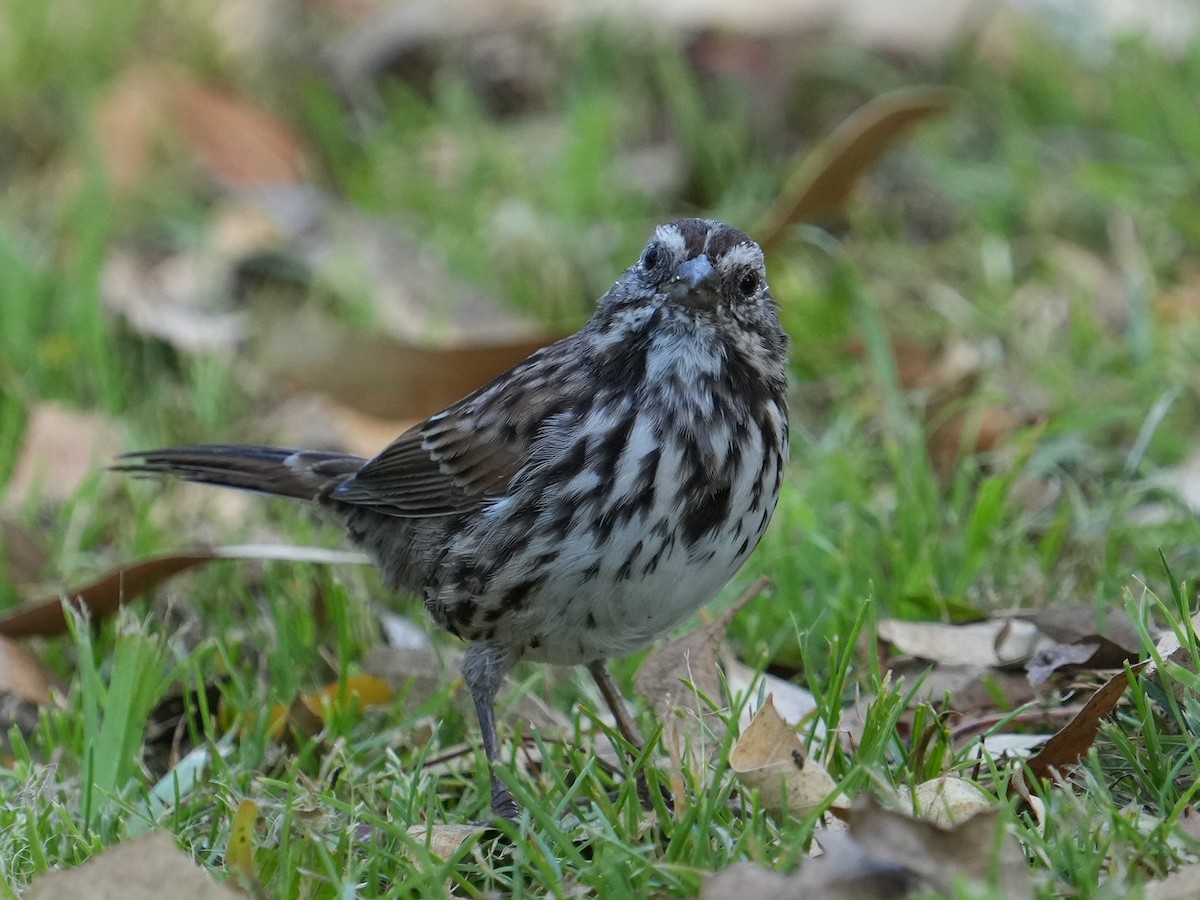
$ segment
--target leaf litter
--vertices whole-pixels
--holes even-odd
[[[836,794],[837,786],[828,772],[805,748],[793,726],[784,721],[775,707],[772,694],[768,696],[749,725],[741,734],[729,754],[729,767],[745,787],[756,792],[763,806],[771,815],[781,818],[791,815],[802,817],[825,808],[842,811],[849,808],[848,802]]]
[[[1006,832],[1001,815],[994,810],[978,813],[953,826],[946,828],[887,810],[868,800],[849,811],[849,833],[819,829],[813,834],[823,851],[820,855],[803,861],[795,874],[783,875],[750,863],[737,864],[708,878],[701,894],[701,900],[887,900],[936,891],[957,896],[956,887],[964,884],[977,891],[993,883],[1001,896],[1015,900],[1033,897],[1032,881],[1025,858],[1015,838]]]
[[[197,900],[245,900],[242,893],[214,879],[187,854],[177,848],[175,838],[166,831],[152,831],[106,849],[76,868],[46,873],[35,878],[26,896],[30,900],[156,900],[163,897],[188,897]]]

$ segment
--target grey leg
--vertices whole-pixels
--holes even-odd
[[[491,802],[493,814],[512,821],[519,815],[519,809],[513,797],[495,773],[495,766],[499,762],[500,754],[494,709],[494,702],[497,691],[513,661],[511,653],[494,644],[476,641],[469,645],[462,664],[463,677],[474,703],[481,730],[483,744],[488,763],[491,788]]]

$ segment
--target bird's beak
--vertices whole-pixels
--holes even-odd
[[[680,264],[669,287],[669,294],[672,301],[697,309],[714,310],[717,306],[720,296],[720,279],[707,254],[701,254]]]

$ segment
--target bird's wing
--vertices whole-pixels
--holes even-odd
[[[551,396],[556,392],[540,373],[546,368],[538,363],[545,349],[480,389],[401,435],[329,495],[332,501],[368,507],[387,515],[402,517],[444,516],[479,507],[489,497],[502,493],[527,457],[545,413],[560,408],[564,399]]]

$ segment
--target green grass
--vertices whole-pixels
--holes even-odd
[[[855,747],[831,746],[824,761],[846,793],[887,796],[947,771],[979,775],[1027,850],[1039,896],[1126,897],[1200,852],[1178,823],[1196,804],[1200,717],[1198,667],[1167,667],[1162,687],[1140,680],[1068,783],[1043,790],[1044,826],[1008,797],[1009,770],[951,742],[948,717],[885,676],[872,631],[880,617],[954,621],[997,608],[1084,601],[1183,629],[1194,603],[1200,526],[1153,478],[1192,454],[1200,420],[1200,307],[1170,318],[1159,301],[1176,289],[1196,291],[1200,232],[1200,44],[1174,60],[1135,40],[1119,42],[1100,63],[1033,29],[1018,33],[1008,65],[990,64],[965,47],[905,65],[833,42],[805,54],[778,121],[759,121],[736,78],[697,79],[679,50],[610,30],[590,33],[555,50],[556,79],[527,114],[496,116],[465,73],[443,70],[425,90],[386,82],[365,107],[347,115],[331,87],[292,58],[258,88],[307,140],[321,187],[370,213],[414,227],[457,273],[556,328],[577,326],[659,219],[697,211],[750,225],[778,191],[793,155],[869,97],[900,84],[945,83],[960,88],[962,103],[891,153],[852,201],[848,228],[796,227],[768,264],[793,342],[793,451],[784,494],[767,538],[713,607],[720,608],[763,573],[774,583],[735,620],[730,638],[742,659],[795,672],[819,699],[816,720],[835,730],[856,694],[874,699]],[[814,819],[774,820],[738,787],[718,751],[712,772],[687,784],[686,814],[642,812],[627,777],[613,776],[593,750],[619,740],[599,726],[581,676],[522,667],[515,682],[569,717],[565,736],[505,727],[504,739],[528,738],[541,761],[532,774],[507,765],[503,776],[530,814],[518,824],[473,837],[444,860],[408,832],[413,824],[475,822],[488,810],[475,726],[451,683],[383,709],[336,711],[319,739],[273,740],[262,710],[361,671],[384,603],[420,618],[415,598],[387,598],[372,570],[223,562],[177,580],[111,622],[74,622],[71,635],[33,646],[72,686],[63,706],[45,709],[31,734],[11,729],[0,778],[0,884],[14,896],[45,870],[73,866],[147,828],[167,828],[199,862],[220,873],[237,804],[250,797],[261,809],[254,859],[264,894],[274,896],[695,895],[706,873],[745,859],[788,870],[805,858]],[[142,234],[175,249],[202,241],[218,205],[173,152],[148,184],[123,197],[105,188],[87,115],[107,82],[138,58],[146,34],[162,56],[234,84],[256,82],[223,57],[196,10],[107,3],[53,24],[40,0],[14,0],[0,9],[0,413],[0,486],[12,474],[31,409],[48,400],[113,416],[130,446],[250,437],[275,397],[240,385],[245,358],[188,357],[117,322],[100,303],[101,266],[113,247]],[[68,586],[121,561],[187,546],[199,534],[233,543],[272,531],[293,542],[338,546],[338,533],[303,510],[265,500],[242,522],[218,524],[165,490],[98,473],[65,508],[16,511],[52,548],[50,579]],[[1016,404],[1041,422],[943,474],[929,460],[919,402],[899,388],[888,337],[981,342],[995,351],[966,407]],[[650,140],[674,140],[685,168],[679,186],[659,194],[630,183],[622,154]],[[164,742],[142,747],[155,703],[178,693],[185,707],[181,761]],[[360,298],[329,298],[314,287],[312,299],[369,328]],[[465,741],[471,748],[456,766],[425,765]],[[642,762],[653,785],[669,778],[655,752]],[[1044,507],[1027,503],[1030,486],[1056,492]],[[662,725],[639,703],[642,730],[657,736]],[[615,666],[627,686],[644,654]],[[0,578],[0,602],[16,603],[17,588]]]

